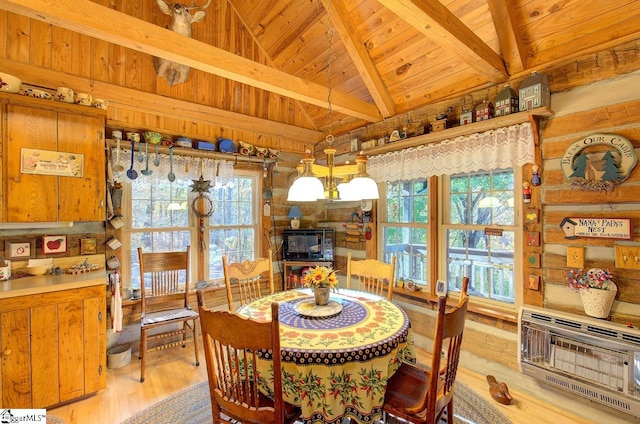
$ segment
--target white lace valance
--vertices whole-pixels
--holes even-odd
[[[533,132],[530,122],[520,124],[489,131],[463,136],[454,139],[374,156],[369,158],[367,169],[372,178],[377,182],[409,180],[437,175],[449,175],[473,172],[481,170],[501,169],[524,165],[535,161],[535,148]]]

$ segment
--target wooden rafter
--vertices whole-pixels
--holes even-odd
[[[380,3],[434,42],[456,54],[459,58],[492,82],[501,82],[508,79],[508,73],[504,63],[500,57],[438,0],[379,0]]]
[[[518,73],[524,70],[525,66],[524,59],[525,53],[522,41],[517,29],[516,24],[515,10],[511,0],[488,0],[488,4],[501,48],[501,52],[507,64],[508,70],[510,74]]]
[[[25,4],[24,0],[0,0],[0,8],[14,12],[25,16],[138,51],[180,63],[193,68],[321,107],[328,107],[327,88],[196,40],[182,36],[164,28],[97,4],[87,0],[32,0]],[[376,106],[340,92],[334,92],[332,102],[333,110],[374,123],[382,118]]]
[[[344,44],[347,52],[351,58],[362,79],[378,108],[384,117],[395,115],[395,105],[393,100],[374,63],[364,45],[363,41],[355,31],[354,25],[349,17],[349,13],[344,4],[344,0],[321,0],[326,10],[331,11],[331,18],[336,30]],[[329,1],[331,4],[329,8]]]

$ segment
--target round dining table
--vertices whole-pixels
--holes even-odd
[[[409,320],[405,312],[393,302],[379,296],[361,291],[341,289],[337,292],[331,293],[329,305],[320,307],[315,304],[313,293],[310,289],[298,289],[275,293],[243,306],[236,311],[241,315],[261,321],[271,320],[270,306],[274,301],[279,303],[280,332],[283,382],[283,397],[286,402],[301,407],[303,422],[308,423],[343,423],[347,418],[360,423],[370,423],[381,417],[387,380],[397,369],[403,361],[412,362],[416,360]],[[263,393],[273,393],[271,364],[266,358],[260,371]]]

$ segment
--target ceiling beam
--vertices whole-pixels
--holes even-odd
[[[189,66],[202,71],[328,109],[328,102],[326,96],[327,88],[196,40],[188,38],[161,27],[86,0],[31,0],[27,3],[22,0],[0,0],[0,8],[38,20],[128,48]],[[334,92],[331,106],[338,112],[374,123],[382,118],[376,106],[343,93]]]
[[[330,18],[333,22],[336,30],[342,41],[348,54],[350,56],[371,96],[384,117],[395,115],[395,103],[365,46],[364,42],[360,38],[356,32],[353,23],[349,17],[349,13],[345,5],[343,0],[321,0],[325,9],[330,13]]]
[[[474,33],[466,26],[445,6],[437,0],[377,0],[382,4],[421,33],[439,45],[451,51],[467,64],[489,80],[497,83],[508,79],[508,73],[504,63],[500,56],[496,53]]]
[[[199,122],[211,125],[216,122],[221,122],[223,127],[261,134],[266,134],[286,140],[308,140],[315,143],[323,139],[320,131],[250,116],[239,113],[176,99],[168,101],[166,97],[89,79],[18,62],[0,58],[0,68],[12,74],[27,76],[23,78],[25,84],[54,89],[59,86],[67,86],[79,91],[90,93],[95,97],[109,99],[108,119],[112,119],[109,109],[122,107],[169,118],[181,119],[190,122]],[[137,100],[132,103],[132,99]]]
[[[515,14],[515,8],[512,4],[512,0],[488,0],[488,4],[489,8],[497,35],[502,55],[505,61],[510,74],[514,74],[523,71],[525,66],[524,60],[525,54],[523,44],[516,25],[517,21]]]

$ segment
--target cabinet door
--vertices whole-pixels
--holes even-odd
[[[30,340],[31,344],[31,370],[32,400],[34,408],[45,408],[60,402],[59,371],[59,364],[58,360],[59,352],[59,338],[57,314],[57,308],[55,304],[31,308]]]
[[[84,359],[85,369],[84,373],[85,379],[85,394],[96,392],[106,387],[106,316],[105,312],[106,304],[106,289],[100,297],[89,298],[84,301]]]
[[[29,312],[27,308],[13,311],[5,312],[0,315],[0,335],[2,346],[2,408],[32,408],[31,396],[30,359],[29,344]]]
[[[8,222],[45,222],[58,220],[58,176],[26,174],[21,173],[21,148],[26,148],[57,151],[57,113],[53,111],[42,110],[15,105],[7,105],[7,144],[5,152],[7,172],[7,183],[6,216]]]
[[[104,130],[104,120],[97,117],[82,116],[65,113],[58,113],[58,148],[59,152],[76,153],[84,158],[83,176],[79,177],[71,177],[63,176],[59,177],[59,203],[60,207],[59,216],[60,221],[104,221],[106,217],[106,210],[104,206],[106,191]]]
[[[84,302],[81,300],[75,300],[74,302],[58,303],[59,360],[60,402],[64,402],[84,395],[84,383],[85,379],[84,370],[84,356],[83,351],[84,345],[83,330]]]

